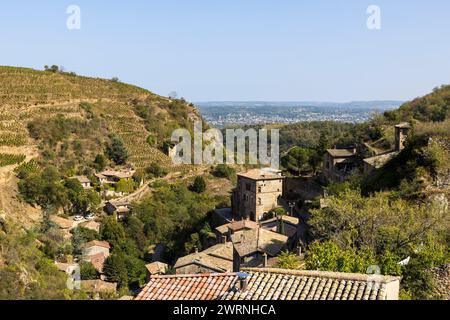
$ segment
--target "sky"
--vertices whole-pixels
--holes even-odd
[[[140,86],[162,95],[167,95],[173,91],[190,101],[313,101],[408,100],[427,93],[437,86],[450,83],[450,1],[446,0],[308,0],[152,0],[142,1],[70,0],[46,0],[34,1],[15,0],[0,4],[0,65],[22,66],[42,69],[44,65],[62,65],[65,69],[83,75],[108,78],[117,77],[122,81]],[[380,10],[380,29],[370,30],[366,21],[372,16],[366,12],[370,5],[376,5]],[[68,29],[67,20],[73,17],[66,11],[71,4],[80,7],[80,29]]]

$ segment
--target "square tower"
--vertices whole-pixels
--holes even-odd
[[[399,124],[395,126],[395,151],[401,152],[404,148],[404,145],[408,135],[410,128],[410,124],[406,122]]]
[[[236,219],[244,219],[248,218],[253,221],[257,222],[261,220],[264,214],[274,208],[278,207],[278,199],[282,196],[283,182],[284,178],[279,170],[265,169],[253,169],[246,172],[237,174],[237,185],[233,192],[232,202],[233,216]]]

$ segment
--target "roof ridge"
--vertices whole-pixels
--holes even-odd
[[[265,273],[274,273],[291,275],[298,276],[323,277],[345,280],[362,281],[368,281],[370,277],[378,277],[373,279],[374,280],[380,279],[382,283],[387,283],[393,281],[401,279],[401,277],[395,276],[372,274],[351,273],[337,272],[314,270],[295,270],[291,269],[269,268],[242,268],[243,271]]]
[[[155,275],[151,277],[153,278],[187,278],[206,277],[222,277],[235,276],[238,274],[235,272],[228,272],[224,273],[212,273],[192,274],[185,274],[165,275]]]

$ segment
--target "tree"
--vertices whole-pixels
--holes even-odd
[[[119,246],[125,242],[126,236],[125,231],[122,224],[118,223],[115,216],[109,216],[104,218],[100,231],[101,239],[107,241],[114,247]]]
[[[134,191],[135,185],[134,181],[131,179],[121,179],[116,183],[115,188],[117,192],[130,193],[131,193]]]
[[[205,191],[206,187],[206,183],[203,177],[201,176],[197,176],[191,186],[191,191],[198,193],[202,193]]]
[[[199,233],[192,233],[190,237],[190,241],[185,243],[184,248],[185,246],[185,253],[188,254],[192,253],[196,247],[200,252],[202,249]]]
[[[112,253],[105,261],[103,269],[103,273],[105,274],[107,280],[112,282],[116,282],[120,288],[124,287],[128,287],[128,274],[126,260],[124,254],[120,253]]]
[[[91,262],[82,262],[80,265],[80,274],[81,280],[93,280],[98,279],[99,275],[97,271]]]
[[[138,249],[142,251],[145,250],[146,246],[148,245],[146,237],[144,232],[144,228],[145,226],[143,222],[136,217],[134,216],[130,216],[126,219],[125,224],[125,228],[126,234],[129,239],[133,239]]]
[[[107,148],[107,153],[109,157],[115,164],[120,165],[125,164],[126,162],[129,157],[128,152],[120,138],[116,136],[114,136],[111,141]]]
[[[156,162],[152,162],[148,168],[146,170],[147,174],[148,174],[152,177],[158,178],[161,177],[165,176],[167,173],[168,172],[157,163]]]
[[[107,161],[104,155],[102,154],[97,154],[94,161],[94,165],[97,170],[100,171],[104,170],[107,164]]]
[[[132,288],[136,289],[143,285],[145,282],[147,272],[144,261],[136,257],[130,256],[126,256],[125,260],[125,264],[127,271],[128,285]]]
[[[275,266],[278,268],[285,269],[301,269],[301,263],[299,257],[295,254],[287,251],[283,251],[278,257],[278,260]]]

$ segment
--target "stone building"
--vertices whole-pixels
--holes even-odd
[[[357,154],[357,150],[355,146],[354,148],[334,149],[327,149],[324,157],[323,166],[323,173],[326,180],[334,182],[344,182],[347,176],[356,169],[356,163],[355,158]]]
[[[395,126],[395,151],[399,152],[404,149],[405,144],[410,128],[410,124],[406,122],[399,124]]]
[[[247,229],[236,232],[231,235],[231,240],[233,244],[233,271],[238,272],[241,268],[248,267],[268,267],[274,265],[277,261],[276,257],[284,250],[287,249],[288,243],[288,238],[287,236],[258,227],[255,229]]]
[[[274,208],[278,207],[278,200],[282,195],[284,178],[279,170],[265,169],[253,169],[246,172],[240,173],[237,176],[237,187],[233,190],[232,201],[232,207],[233,217],[238,220],[248,218],[256,222],[260,221],[266,213]]]
[[[176,274],[190,274],[213,273],[231,272],[233,268],[233,244],[229,241],[224,243],[220,243],[205,250],[200,252],[196,252],[178,259],[175,264],[174,267]]]
[[[405,122],[399,124],[394,127],[395,131],[395,146],[393,150],[381,151],[374,148],[367,144],[362,144],[365,148],[371,149],[372,155],[371,157],[367,157],[364,152],[358,151],[358,148],[328,149],[324,157],[323,166],[323,174],[325,179],[330,182],[344,182],[352,172],[363,172],[364,174],[368,174],[380,168],[392,159],[396,157],[404,148],[410,128],[410,124]]]

